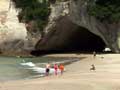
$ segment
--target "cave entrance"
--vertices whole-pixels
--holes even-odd
[[[106,45],[105,44],[103,40],[98,36],[92,33],[88,30],[73,23],[67,18],[66,17],[62,17],[59,21],[52,29],[52,30],[45,35],[42,40],[41,40],[37,43],[35,48],[37,49],[34,51],[32,51],[32,54],[35,55],[55,53],[64,53],[68,52],[66,53],[79,52],[89,52],[89,53],[94,51],[98,52],[102,52]]]
[[[72,33],[69,37],[69,39],[65,46],[64,45],[64,49],[67,51],[68,50],[69,51],[84,52],[91,52],[95,51],[98,52],[102,52],[104,49],[106,45],[105,44],[103,40],[98,36],[92,33],[88,30],[82,27],[78,27],[76,31],[75,29],[73,33],[72,31]]]

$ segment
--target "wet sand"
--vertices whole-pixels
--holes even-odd
[[[87,54],[86,55],[82,54],[58,54],[56,55],[50,55],[48,56],[61,57],[86,57],[79,61],[78,61],[66,66],[65,68],[66,70],[62,76],[60,75],[56,76],[54,75],[47,77],[35,79],[27,80],[12,81],[4,82],[0,82],[0,90],[120,90],[120,54],[105,54],[97,55],[96,58],[93,58],[93,55]],[[91,65],[92,64],[94,64],[96,68],[96,70],[94,71],[90,71]]]

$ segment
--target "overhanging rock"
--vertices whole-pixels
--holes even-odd
[[[43,51],[47,51],[45,52],[52,51],[92,51],[96,50],[97,51],[101,51],[105,48],[105,44],[101,38],[96,35],[95,35],[84,28],[81,27],[71,22],[67,16],[59,18],[54,26],[53,28],[52,26],[52,30],[49,31],[42,40],[39,41],[36,46],[36,50],[38,50],[42,52]]]
[[[104,41],[106,43],[107,47],[111,48],[112,51],[118,53],[120,52],[120,23],[115,24],[117,23],[110,24],[105,22],[102,23],[93,17],[88,15],[87,8],[87,0],[71,0],[70,3],[70,18],[72,21],[80,26],[87,28],[89,31],[101,37]]]

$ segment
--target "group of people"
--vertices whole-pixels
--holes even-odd
[[[54,64],[54,74],[57,75],[58,73],[58,71],[59,69],[62,76],[64,70],[64,66],[65,65],[61,64],[59,66],[56,64]],[[51,66],[48,62],[48,64],[46,64],[46,76],[48,76],[50,71]]]

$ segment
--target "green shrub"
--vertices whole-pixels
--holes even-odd
[[[48,20],[48,17],[50,13],[49,2],[46,0],[42,0],[42,3],[41,1],[40,3],[41,0],[12,0],[14,3],[17,9],[18,8],[22,10],[20,11],[18,16],[20,21],[24,21],[26,23],[33,20],[36,21],[37,24],[39,28],[39,30],[43,30],[43,29],[46,24]]]
[[[101,21],[116,22],[118,22],[120,19],[120,1],[118,0],[89,0],[88,3],[88,11],[89,15],[94,16]]]

